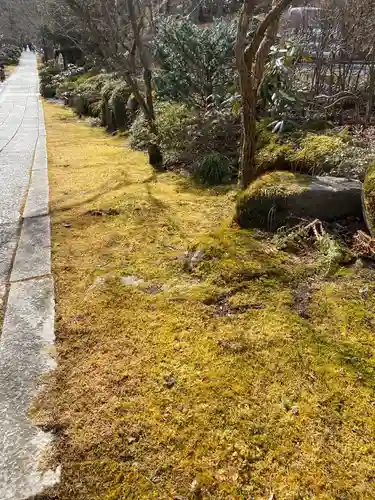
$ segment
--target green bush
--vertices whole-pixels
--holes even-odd
[[[113,88],[112,92],[110,96],[108,104],[113,114],[116,129],[122,131],[127,129],[130,123],[131,119],[130,114],[127,109],[127,103],[130,96],[131,92],[127,84],[123,81],[119,81]]]
[[[22,53],[22,50],[16,45],[9,44],[5,44],[0,47],[0,62],[4,63],[6,65],[11,65],[18,64],[20,58]]]
[[[102,90],[112,76],[104,73],[104,74],[95,75],[88,78],[80,78],[75,82],[74,87],[70,94],[70,103],[78,114],[86,116],[90,116],[96,118],[101,116]]]
[[[156,119],[156,124],[159,136],[160,146],[164,153],[165,151],[171,160],[178,158],[189,146],[188,128],[193,124],[196,117],[195,113],[185,105],[171,102],[166,103],[157,103],[155,107]],[[130,130],[131,144],[132,148],[143,150],[147,149],[149,142],[154,139],[150,134],[143,115],[139,114],[133,123]]]
[[[54,64],[55,63],[50,62],[50,63],[45,64],[39,69],[40,91],[41,95],[46,98],[54,98],[56,95],[57,82],[53,78],[61,72]]]
[[[194,106],[205,107],[209,102],[219,104],[235,91],[237,84],[233,63],[234,53],[233,49],[236,35],[236,24],[223,21],[217,22],[210,26],[203,28],[186,19],[176,21],[169,18],[159,23],[157,35],[153,43],[156,59],[160,68],[155,74],[154,78],[157,95],[163,99],[171,99],[184,102]]]
[[[194,168],[193,175],[194,179],[200,183],[211,186],[219,185],[229,181],[231,179],[233,171],[231,167],[230,163],[226,157],[218,153],[211,153],[197,162]]]

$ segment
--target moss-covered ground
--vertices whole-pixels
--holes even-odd
[[[280,252],[272,245],[230,225],[236,192],[195,189],[172,173],[154,175],[143,154],[130,150],[124,141],[77,122],[71,111],[46,103],[53,241],[53,270],[56,282],[57,318],[56,326],[58,367],[42,400],[35,405],[34,418],[57,432],[55,460],[62,464],[62,482],[55,494],[59,500],[97,500],[210,498],[215,499],[375,499],[375,351],[374,342],[375,320],[374,284],[364,271],[343,268],[328,279],[297,257]]]
[[[5,75],[7,79],[17,68],[17,65],[6,65],[5,68]]]

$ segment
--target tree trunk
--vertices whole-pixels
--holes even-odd
[[[247,89],[243,91],[243,98],[242,105],[243,109],[242,116],[243,136],[242,140],[240,162],[240,183],[242,188],[246,188],[256,177],[256,170],[255,166],[256,154],[256,114],[257,94],[257,90],[251,88],[251,82],[247,82]]]
[[[375,54],[372,54],[371,66],[370,67],[368,79],[368,94],[366,106],[365,123],[365,125],[368,125],[372,113],[374,93],[375,81]]]
[[[258,91],[262,81],[269,51],[277,35],[279,20],[282,13],[293,0],[272,0],[272,8],[258,27],[249,44],[248,41],[248,31],[251,19],[255,9],[259,4],[259,0],[244,0],[238,24],[235,53],[237,66],[240,78],[240,86],[242,102],[242,143],[240,161],[240,181],[243,188],[247,188],[250,183],[256,178],[256,135],[257,105]]]
[[[155,116],[153,103],[152,88],[152,73],[150,69],[144,68],[144,72],[143,76],[145,85],[145,89],[146,99],[147,106],[150,112],[150,118],[155,121]]]

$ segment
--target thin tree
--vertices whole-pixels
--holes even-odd
[[[242,106],[242,142],[240,160],[241,184],[245,189],[256,176],[255,158],[256,152],[256,127],[258,94],[270,49],[276,38],[281,15],[294,0],[273,0],[271,9],[260,23],[249,41],[248,34],[256,9],[262,0],[243,0],[238,26],[235,52],[240,81],[240,87]]]

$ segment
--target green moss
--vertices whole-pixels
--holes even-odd
[[[345,143],[342,137],[338,136],[322,135],[308,134],[299,142],[299,148],[294,150],[288,157],[291,164],[298,170],[302,171],[319,172],[319,170],[330,170],[335,164],[334,155],[345,147]]]
[[[293,146],[288,143],[280,143],[276,141],[274,136],[270,142],[262,147],[257,155],[256,164],[258,171],[262,172],[274,169],[286,168],[289,164],[289,158],[293,152]]]
[[[365,180],[363,187],[364,199],[364,208],[365,214],[369,228],[373,236],[375,236],[375,163],[368,168]]]
[[[64,472],[60,486],[50,496],[65,500],[106,500],[198,498],[217,500],[258,498],[297,499],[371,499],[375,452],[374,403],[375,368],[373,282],[356,278],[307,281],[303,273],[306,260],[277,251],[268,241],[257,241],[251,232],[230,228],[214,231],[230,214],[233,193],[215,196],[203,191],[180,191],[176,174],[166,173],[155,178],[143,155],[123,147],[123,140],[74,122],[70,110],[48,103],[45,107],[50,164],[51,198],[53,221],[53,262],[59,312],[57,328],[59,363],[41,400],[50,427],[64,428],[53,450]],[[92,290],[98,272],[111,276],[135,275],[156,286],[167,286],[157,294],[144,289],[120,285],[115,278]],[[183,252],[194,240],[193,251],[202,249],[204,258],[193,271],[184,271],[181,262]],[[118,208],[120,215],[113,217],[86,216],[88,209]],[[222,311],[216,299],[223,297],[228,307],[245,306],[241,312]],[[309,318],[302,317],[294,299],[306,302]],[[311,288],[308,292],[298,291],[299,282]],[[172,388],[164,382],[172,377],[176,382]],[[63,225],[67,220],[73,223],[68,231]],[[200,301],[197,292],[212,300]]]
[[[248,189],[241,193],[240,197],[244,198],[262,196],[268,197],[281,196],[287,196],[293,194],[299,193],[306,189],[308,183],[306,177],[302,175],[283,171],[276,171],[262,176],[250,185]]]
[[[196,264],[188,270],[201,279],[203,278],[213,285],[234,285],[258,279],[276,278],[282,281],[287,280],[292,277],[291,269],[287,265],[288,259],[287,255],[280,252],[276,254],[270,251],[266,244],[255,239],[250,231],[228,228],[224,228],[200,238],[197,242],[190,246],[190,255],[200,252]]]
[[[344,130],[342,133],[335,136],[332,135],[308,133],[307,135],[295,134],[286,137],[282,139],[274,134],[269,135],[267,129],[261,129],[256,164],[257,171],[261,173],[267,171],[274,169],[292,169],[300,172],[313,173],[318,173],[321,171],[328,171],[342,161],[342,155],[339,154],[348,147],[348,142],[347,131]]]

